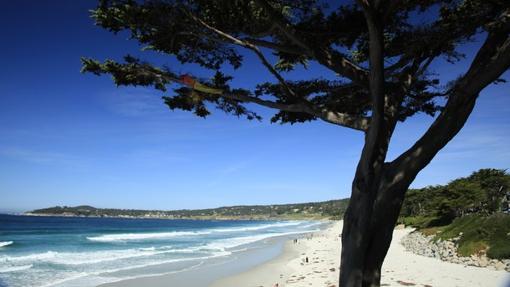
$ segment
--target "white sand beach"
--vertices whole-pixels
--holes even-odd
[[[340,254],[340,242],[341,222],[336,222],[326,230],[316,233],[308,239],[300,239],[297,244],[288,242],[282,255],[275,259],[239,274],[219,280],[213,283],[210,287],[273,287],[277,282],[279,287],[284,286],[319,286],[332,287],[338,285]],[[503,271],[496,271],[485,268],[466,266],[446,262],[436,259],[417,255],[406,251],[400,243],[401,238],[413,230],[411,229],[400,229],[394,231],[393,240],[383,267],[381,286],[421,286],[446,287],[457,286],[510,287],[510,273]],[[307,256],[310,262],[304,261]]]

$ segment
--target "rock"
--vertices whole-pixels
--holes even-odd
[[[404,224],[400,224],[395,227],[396,230],[400,230],[405,228],[405,225]]]
[[[489,260],[488,262],[487,257],[483,256],[484,257],[480,257],[478,260],[478,266],[483,267],[487,267],[489,264]]]
[[[505,270],[506,266],[503,262],[499,261],[498,262],[494,264],[495,269],[498,270]]]
[[[493,269],[494,270],[505,270],[510,271],[510,259],[499,260],[493,259],[489,259],[485,254],[477,255],[472,255],[468,257],[462,257],[457,254],[457,246],[456,242],[461,238],[462,234],[460,232],[458,237],[451,240],[434,240],[434,236],[426,236],[419,232],[416,231],[409,234],[402,239],[401,243],[407,251],[409,251],[419,255],[430,257],[453,263],[460,264],[467,266],[475,266]]]

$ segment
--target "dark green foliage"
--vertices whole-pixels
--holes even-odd
[[[236,206],[196,210],[176,210],[172,211],[150,210],[112,209],[95,208],[90,206],[64,207],[54,207],[35,210],[29,213],[39,214],[58,215],[87,216],[106,217],[145,217],[168,218],[191,219],[284,219],[323,218],[340,219],[343,215],[348,203],[348,199],[344,199],[313,203],[307,203],[276,205]]]
[[[177,79],[177,76],[172,73],[167,69],[165,70],[153,67],[149,64],[141,61],[131,56],[128,55],[124,57],[125,64],[120,64],[112,60],[108,60],[103,63],[89,59],[82,59],[83,64],[82,72],[90,72],[98,75],[106,73],[111,74],[117,86],[125,85],[126,86],[130,85],[137,86],[154,86],[154,88],[162,91],[166,91],[166,87],[171,81],[169,78]],[[155,79],[151,75],[155,73],[164,73],[168,74],[168,78],[164,78],[160,77]]]
[[[399,224],[403,224],[407,226],[412,226],[420,229],[422,228],[426,228],[430,226],[432,226],[432,222],[437,222],[437,218],[434,216],[435,217],[419,216],[407,216],[403,217],[400,217],[398,222]]]
[[[302,0],[293,1],[207,0],[163,1],[102,0],[91,15],[97,25],[114,33],[124,31],[143,46],[143,50],[152,50],[173,56],[183,64],[190,63],[201,65],[205,74],[223,74],[227,65],[237,69],[244,63],[241,48],[253,52],[261,61],[260,67],[269,70],[275,81],[260,83],[254,90],[236,89],[223,82],[224,93],[220,95],[192,92],[187,88],[176,88],[170,95],[167,91],[169,84],[176,81],[176,76],[169,68],[160,68],[128,56],[123,64],[109,59],[103,63],[83,57],[83,72],[112,74],[116,85],[151,86],[165,93],[164,101],[170,108],[191,111],[201,117],[209,116],[211,106],[238,116],[245,115],[249,119],[261,119],[252,111],[248,110],[244,104],[250,102],[279,110],[272,118],[271,122],[294,123],[320,119],[333,122],[323,116],[325,112],[339,113],[362,119],[370,113],[371,105],[368,94],[368,39],[366,22],[361,7],[355,2],[329,5],[322,1]],[[463,56],[456,51],[457,45],[473,40],[477,34],[501,28],[505,21],[499,21],[500,14],[510,6],[509,1],[501,0],[428,1],[424,0],[398,1],[384,13],[385,92],[399,102],[397,118],[402,121],[418,112],[432,115],[441,108],[435,99],[448,96],[450,86],[439,82],[438,76],[427,70],[433,60],[443,57],[452,63]],[[331,81],[311,75],[300,81],[286,81],[284,76],[298,65],[306,67],[312,62],[323,66],[338,75],[338,79]],[[342,120],[334,123],[358,129],[367,129]],[[415,15],[428,15],[428,21],[415,22]],[[204,79],[205,83],[214,86],[214,81]]]
[[[487,213],[490,213],[498,211],[501,208],[500,203],[504,195],[508,192],[510,185],[510,177],[506,172],[506,170],[488,169],[482,169],[477,172],[473,173],[468,179],[478,183],[481,189],[485,190],[485,196],[482,203]]]
[[[490,247],[486,250],[488,257],[499,259],[510,258],[510,215],[506,214],[497,214],[487,217],[477,214],[473,214],[456,219],[449,225],[444,228],[436,237],[443,239],[449,239],[457,237],[461,234],[458,244],[458,253],[464,256],[468,256],[484,249],[483,247]]]
[[[419,217],[427,220],[420,220],[420,227],[425,223],[430,226],[444,225],[450,223],[456,218],[467,214],[476,213],[487,215],[491,214],[500,210],[501,206],[501,201],[508,190],[510,186],[510,177],[505,170],[489,169],[481,169],[468,177],[457,179],[444,186],[433,186],[420,189],[409,190],[405,199],[401,212],[401,217]]]

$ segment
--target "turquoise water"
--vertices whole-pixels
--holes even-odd
[[[45,217],[0,215],[0,287],[63,286],[95,286],[99,284],[142,276],[156,275],[190,269],[205,264],[212,258],[231,256],[237,252],[256,247],[271,237],[300,234],[317,230],[322,223],[307,221],[216,221],[137,219]]]

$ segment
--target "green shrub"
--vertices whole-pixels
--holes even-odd
[[[411,216],[409,217],[401,217],[398,222],[399,224],[403,224],[407,226],[410,226],[415,227],[419,229],[429,227],[431,222],[435,220],[436,219],[435,217],[421,216]]]
[[[481,241],[467,241],[462,244],[459,244],[458,250],[457,251],[459,255],[464,256],[469,256],[473,254],[480,254],[480,253],[485,251],[488,249],[488,245],[485,242]]]
[[[485,250],[489,258],[501,259],[510,258],[510,215],[502,214],[497,214],[487,217],[479,215],[470,215],[455,219],[450,225],[444,227],[441,232],[435,236],[439,239],[450,239],[458,237],[461,232],[463,234],[458,242],[458,251],[460,255],[467,256],[478,253]]]

